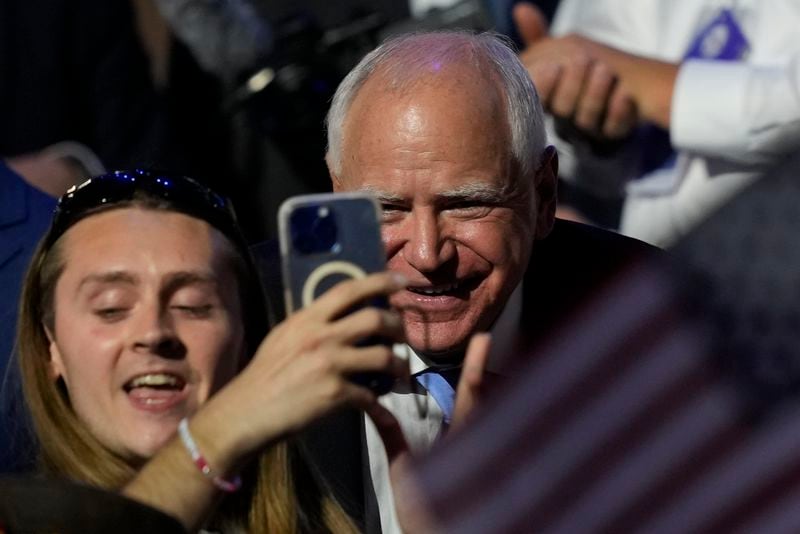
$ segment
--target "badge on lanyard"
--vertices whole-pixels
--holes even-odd
[[[629,191],[635,190],[639,194],[653,194],[658,195],[673,191],[677,186],[679,175],[672,170],[676,162],[676,155],[671,145],[668,132],[654,125],[649,124],[642,127],[639,134],[643,147],[640,174],[629,186]],[[750,50],[750,45],[730,9],[725,8],[696,35],[683,59],[702,59],[724,61],[734,61],[743,59]]]
[[[725,8],[708,24],[703,28],[695,38],[683,59],[706,59],[728,61],[741,60],[749,51],[750,45],[730,9]]]

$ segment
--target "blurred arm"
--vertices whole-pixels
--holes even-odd
[[[671,139],[674,147],[747,163],[763,163],[776,159],[800,147],[800,52],[786,64],[766,66],[752,65],[736,62],[721,62],[694,60],[684,63],[677,81],[673,102]]]

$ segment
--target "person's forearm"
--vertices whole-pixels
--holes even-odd
[[[154,459],[149,462],[123,490],[123,494],[175,517],[190,532],[196,531],[204,522],[214,508],[221,494],[199,471],[177,438],[164,447]]]
[[[215,487],[211,480],[200,472],[180,438],[176,437],[153,457],[123,490],[123,494],[158,509],[175,517],[191,532],[201,527],[214,510],[223,493]],[[213,471],[220,476],[229,477],[240,468],[239,447],[230,432],[219,431],[226,416],[212,401],[191,419],[190,430],[199,450]]]
[[[676,147],[705,155],[752,165],[770,165],[786,155],[795,151],[800,144],[800,54],[787,63],[755,64],[744,62],[697,60],[690,60],[683,65],[676,87],[671,136]]]

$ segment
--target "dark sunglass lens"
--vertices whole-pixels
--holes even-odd
[[[231,206],[226,200],[206,187],[190,178],[182,176],[167,176],[140,170],[118,171],[90,179],[66,194],[59,201],[48,237],[51,244],[87,212],[104,206],[133,200],[139,191],[145,192],[152,196],[166,200],[177,209],[207,221],[230,237],[235,238],[239,235],[236,219]]]

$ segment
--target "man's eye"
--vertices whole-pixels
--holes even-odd
[[[210,317],[213,307],[211,304],[195,306],[179,305],[172,306],[173,310],[181,314],[190,318],[205,318]]]
[[[447,209],[452,212],[463,215],[476,216],[488,213],[492,208],[492,206],[482,202],[472,201],[455,202],[447,206]]]
[[[403,207],[397,204],[383,203],[381,206],[382,211],[387,212],[392,212],[399,211],[403,209]]]
[[[396,218],[401,216],[403,212],[407,211],[407,208],[401,205],[382,203],[381,206],[381,214],[384,221],[388,220],[392,220]]]

